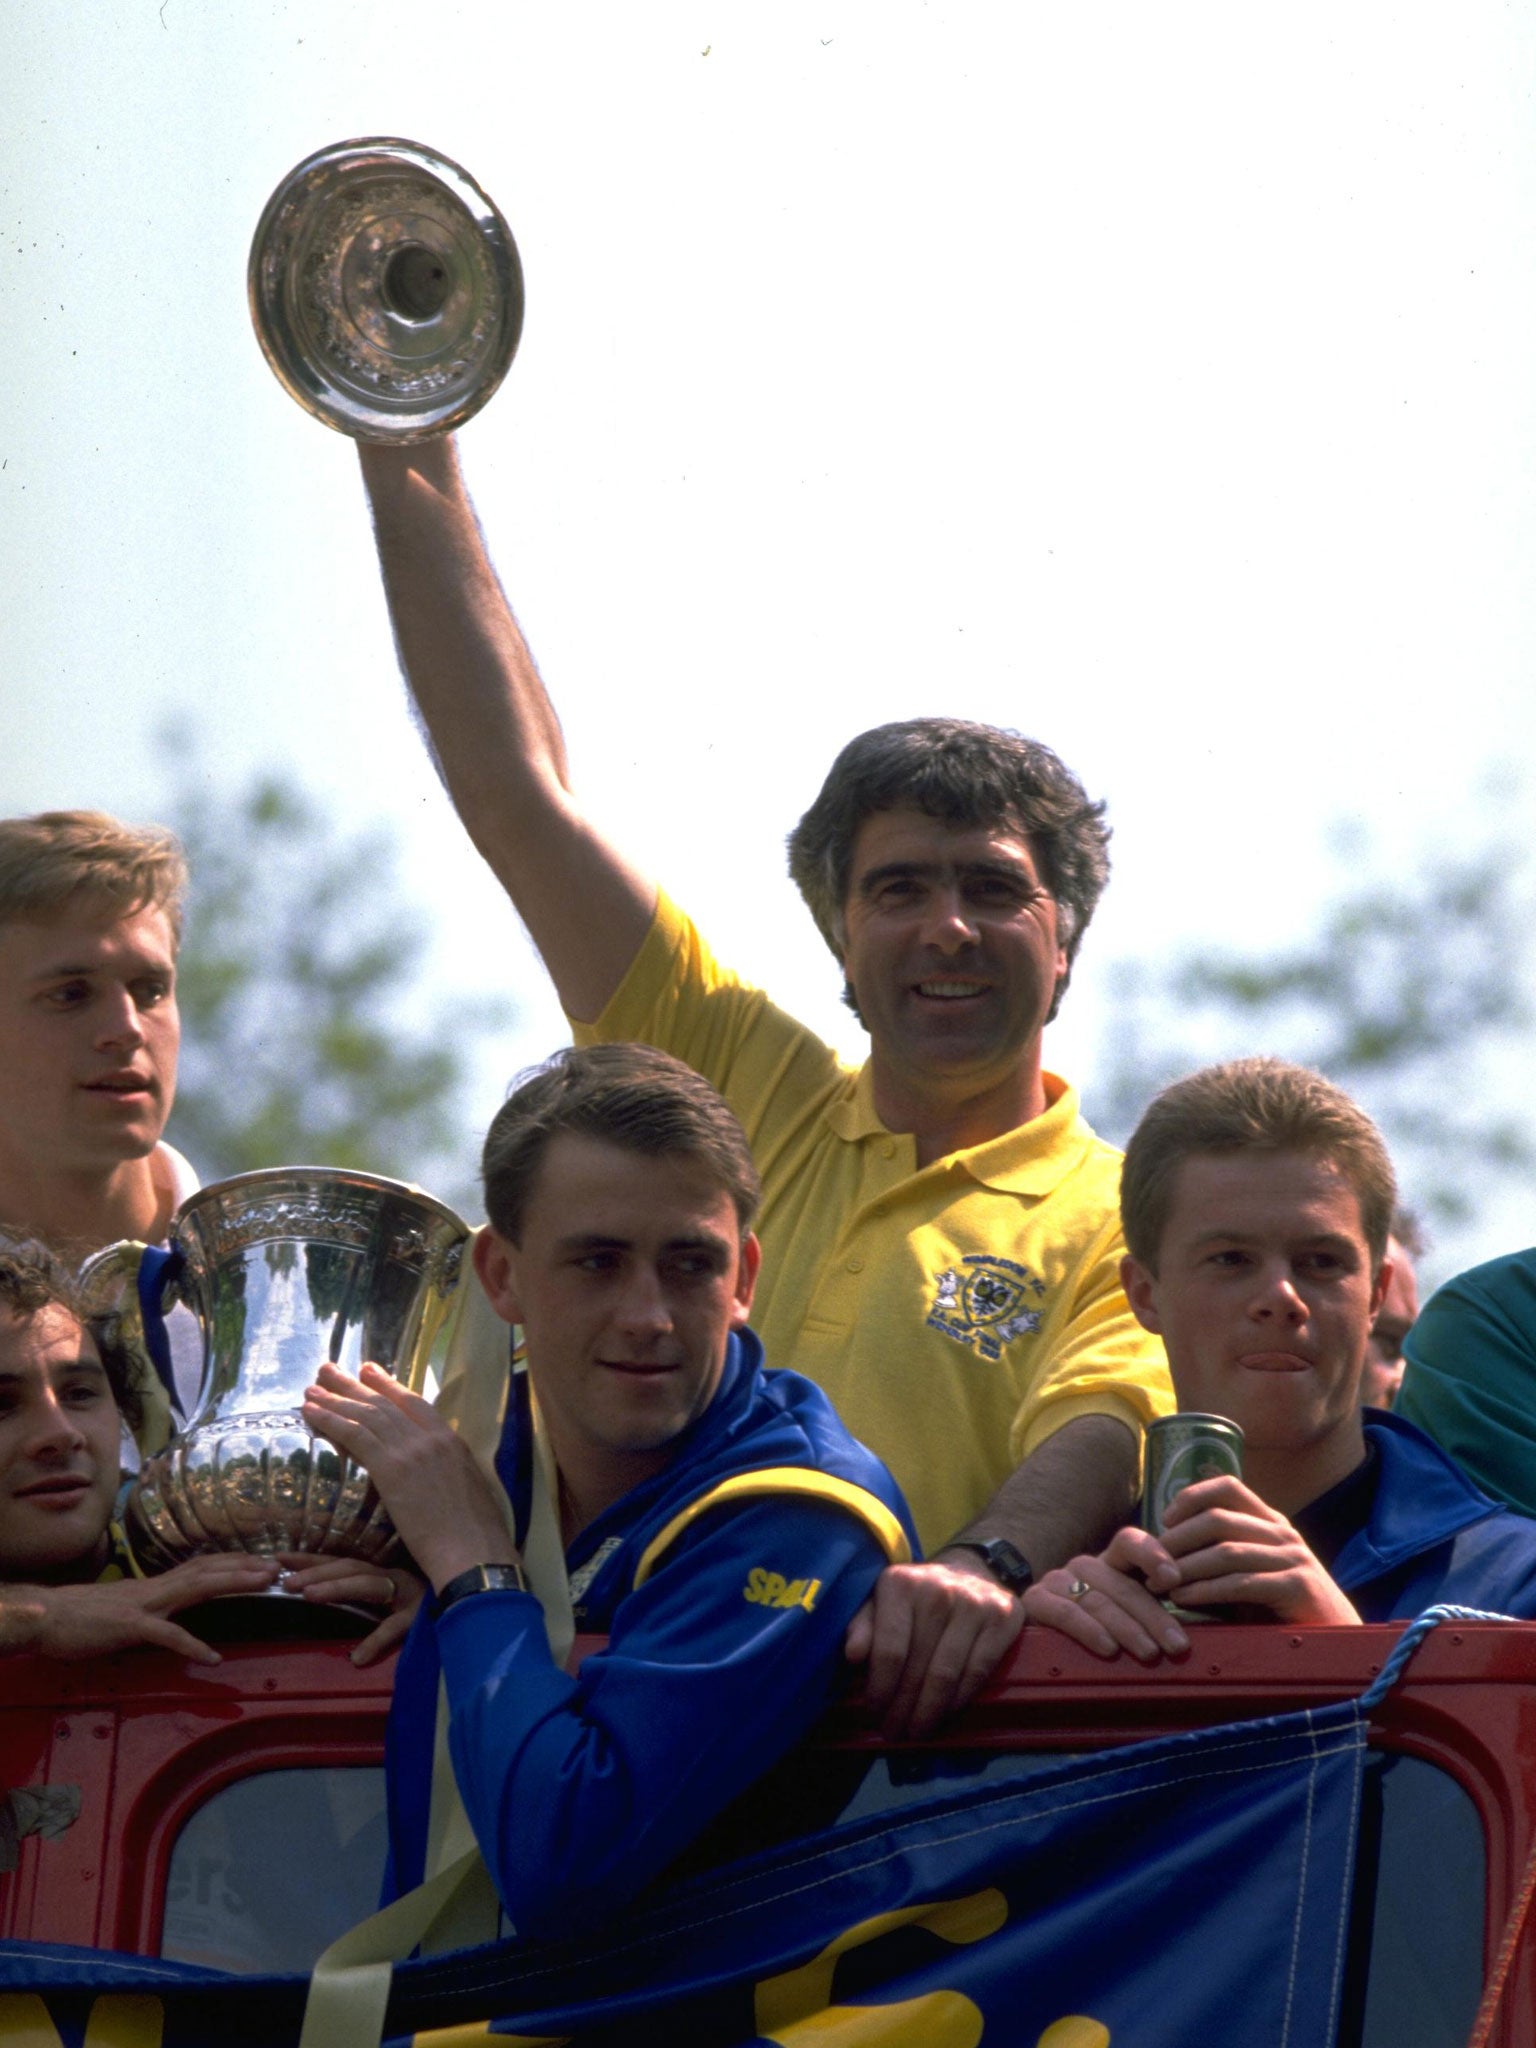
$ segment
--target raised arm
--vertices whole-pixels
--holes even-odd
[[[571,793],[560,723],[489,559],[451,439],[416,445],[358,444],[398,652],[436,763],[470,838],[504,886],[534,939],[568,1015],[585,1022],[596,1018],[613,994],[645,936],[655,906],[656,888],[593,827]]]

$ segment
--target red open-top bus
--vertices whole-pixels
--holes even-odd
[[[218,1667],[190,1667],[157,1652],[126,1653],[88,1667],[23,1658],[6,1661],[0,1715],[0,1771],[25,1827],[28,1789],[77,1788],[77,1816],[55,1832],[10,1833],[14,1867],[0,1876],[0,1936],[14,1942],[71,1943],[244,1971],[306,1970],[324,1944],[373,1907],[383,1852],[382,1748],[392,1669],[355,1670],[342,1642],[228,1644]],[[1369,1986],[1357,2038],[1369,2048],[1465,2048],[1480,2002],[1500,1993],[1478,2039],[1489,2048],[1536,2048],[1536,1930],[1527,1911],[1536,1874],[1536,1626],[1444,1622],[1418,1649],[1405,1678],[1370,1716],[1370,1741],[1381,1789],[1373,1855],[1363,1860],[1355,1917],[1368,1916]],[[818,1747],[841,1755],[861,1813],[920,1800],[934,1783],[989,1782],[1034,1760],[1358,1696],[1381,1668],[1400,1631],[1227,1626],[1202,1629],[1188,1659],[1151,1668],[1098,1662],[1051,1632],[1027,1630],[1002,1678],[937,1740],[900,1751],[883,1744],[855,1702],[837,1709],[818,1734]]]

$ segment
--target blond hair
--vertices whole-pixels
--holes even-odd
[[[133,827],[97,811],[56,811],[0,821],[0,922],[44,922],[80,905],[120,918],[150,908],[164,912],[176,944],[180,941],[187,867],[180,843],[169,829],[159,826]]]
[[[1155,1273],[1180,1166],[1190,1157],[1255,1152],[1312,1154],[1331,1162],[1356,1194],[1373,1268],[1384,1258],[1396,1200],[1395,1176],[1384,1140],[1369,1116],[1338,1087],[1316,1071],[1271,1057],[1253,1057],[1207,1067],[1167,1087],[1149,1104],[1127,1146],[1121,1185],[1121,1221],[1130,1256]]]

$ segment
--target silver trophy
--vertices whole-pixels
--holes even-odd
[[[195,1555],[223,1551],[325,1553],[379,1561],[395,1537],[366,1471],[307,1428],[300,1413],[304,1392],[326,1359],[353,1373],[369,1360],[417,1392],[423,1389],[458,1286],[469,1226],[451,1210],[413,1186],[353,1171],[297,1167],[248,1173],[208,1186],[182,1205],[171,1227],[169,1261],[135,1243],[113,1246],[88,1262],[81,1275],[89,1311],[116,1316],[122,1342],[139,1355],[141,1374],[154,1374],[152,1337],[144,1331],[179,1301],[192,1310],[202,1327],[204,1356],[200,1395],[186,1427],[144,1463],[129,1490],[124,1520],[135,1555],[148,1572],[160,1571]]]
[[[258,339],[275,374],[298,402],[330,426],[354,438],[410,443],[449,432],[471,417],[495,392],[512,361],[523,321],[523,288],[519,255],[504,217],[466,171],[447,158],[401,138],[362,138],[321,149],[294,168],[270,197],[255,233],[248,268],[250,308]]]

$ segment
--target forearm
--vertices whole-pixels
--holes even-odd
[[[0,1655],[23,1654],[36,1648],[41,1638],[45,1617],[44,1605],[27,1588],[11,1587],[0,1596]]]
[[[1136,1498],[1140,1450],[1133,1430],[1111,1416],[1077,1417],[1054,1433],[1015,1470],[979,1516],[956,1535],[972,1541],[1006,1537],[1025,1555],[1038,1578],[1080,1552],[1098,1552],[1128,1519]],[[948,1546],[936,1553],[942,1561],[964,1564],[974,1553],[951,1552]]]
[[[655,888],[594,831],[572,796],[561,726],[489,557],[451,440],[403,448],[360,442],[359,453],[399,656],[441,775],[469,836],[508,892],[539,948],[569,1012],[582,1017],[597,1015],[644,937],[654,906]]]
[[[570,790],[563,735],[529,650],[492,567],[451,439],[402,448],[382,443],[358,443],[390,614],[401,662],[449,789],[460,807],[489,811],[496,791],[511,773],[526,798]],[[493,842],[519,827],[515,817],[499,829],[493,817],[467,823],[478,839],[480,825]]]

